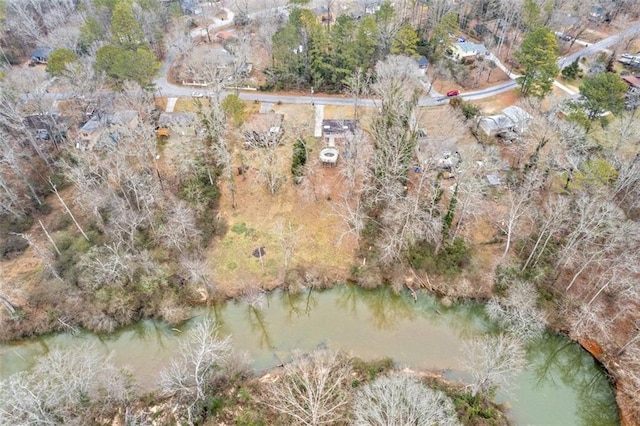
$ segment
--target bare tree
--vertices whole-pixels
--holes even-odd
[[[474,396],[479,392],[486,392],[498,386],[502,392],[509,392],[515,385],[513,380],[526,364],[525,353],[520,341],[504,334],[493,337],[480,338],[469,341],[465,346],[466,357],[465,361],[473,377],[474,382],[469,386]]]
[[[132,265],[133,257],[122,248],[122,244],[118,242],[101,246],[94,246],[86,253],[82,255],[78,263],[78,267],[82,272],[79,278],[80,285],[89,289],[95,290],[106,285],[113,286],[123,286],[133,275]]]
[[[282,157],[278,151],[283,134],[282,129],[275,125],[265,129],[253,130],[247,128],[244,132],[245,147],[252,150],[258,158],[259,164],[259,174],[266,185],[271,195],[275,195],[284,183],[286,181],[286,177],[283,172],[283,164]]]
[[[295,227],[290,221],[285,224],[279,220],[274,227],[273,232],[280,242],[283,256],[283,264],[284,272],[286,273],[291,263],[295,250],[298,234],[302,230],[302,226]]]
[[[355,420],[353,424],[360,426],[416,425],[459,425],[455,408],[451,399],[442,392],[434,390],[421,383],[416,379],[406,375],[397,374],[390,376],[383,376],[366,385],[357,393],[354,403],[354,412]]]
[[[505,296],[498,298],[495,297],[484,307],[490,318],[491,318],[499,321],[504,329],[508,330],[510,335],[523,341],[530,341],[541,336],[545,329],[547,322],[545,313],[537,306],[538,292],[532,284],[524,282],[517,281],[513,283],[510,283]]]
[[[353,74],[348,78],[345,84],[347,88],[347,92],[351,95],[354,101],[354,119],[358,121],[359,115],[360,98],[367,96],[370,90],[371,81],[371,77],[370,73],[366,72],[361,68],[357,68]]]
[[[273,37],[282,25],[282,20],[279,16],[271,15],[259,17],[257,23],[258,28],[257,33],[257,39],[266,51],[269,59],[268,65],[270,68],[273,64]]]
[[[179,357],[172,362],[169,368],[161,372],[160,386],[163,394],[172,398],[178,406],[184,407],[187,420],[192,423],[194,415],[198,414],[199,404],[205,400],[207,393],[216,385],[216,380],[223,376],[225,362],[231,358],[232,352],[231,341],[229,337],[219,338],[215,321],[209,318],[205,318],[196,325],[190,332],[189,338],[180,347]]]
[[[130,376],[116,367],[93,347],[85,345],[80,347],[65,349],[53,349],[44,357],[40,359],[32,371],[15,374],[0,383],[0,390],[3,396],[0,402],[0,424],[43,424],[47,425],[68,424],[86,424],[93,423],[109,415],[113,416],[117,411],[128,405],[134,395]]]
[[[327,350],[317,350],[307,355],[295,355],[292,361],[284,365],[282,374],[277,380],[267,386],[267,399],[262,401],[268,406],[296,423],[312,426],[327,424],[332,424],[345,420],[348,406],[351,396],[349,388],[351,379],[351,369],[345,355],[341,353]]]
[[[159,231],[160,236],[163,242],[167,247],[176,249],[181,253],[187,251],[191,248],[199,246],[200,233],[196,225],[196,219],[193,211],[186,203],[179,201],[173,205],[167,216],[161,225]]]
[[[414,114],[422,87],[417,78],[417,70],[409,57],[391,56],[376,65],[376,83],[372,86],[373,90],[380,98],[379,114],[374,121],[372,128],[374,147],[374,153],[373,176],[377,190],[374,200],[380,200],[391,201],[398,198],[404,191],[408,173],[415,153],[415,147],[417,136],[417,124]]]
[[[538,172],[532,172],[523,176],[523,181],[517,185],[510,186],[507,191],[508,210],[506,216],[501,223],[502,230],[506,236],[506,242],[504,251],[502,257],[505,258],[508,253],[515,236],[520,229],[523,220],[528,217],[530,211],[528,207],[532,197],[540,187],[542,182]]]
[[[443,222],[438,211],[436,201],[440,196],[440,188],[435,186],[431,185],[431,171],[425,167],[421,170],[416,188],[411,191],[404,197],[398,199],[387,207],[381,215],[379,220],[386,225],[381,229],[381,233],[378,243],[382,260],[388,262],[398,260],[407,247],[420,241],[425,241],[435,246],[436,250],[440,245]]]

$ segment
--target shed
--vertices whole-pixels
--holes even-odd
[[[630,75],[626,75],[621,77],[623,81],[631,87],[634,88],[640,88],[640,79],[638,76]]]
[[[416,61],[420,69],[424,69],[428,68],[429,63],[428,59],[424,56],[420,56],[422,57],[416,58]]]
[[[49,57],[53,50],[48,47],[38,47],[31,53],[30,59],[32,64],[47,64]]]

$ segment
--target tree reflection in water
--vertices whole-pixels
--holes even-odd
[[[317,306],[318,302],[316,295],[318,293],[310,287],[308,287],[294,293],[287,291],[283,291],[279,292],[281,299],[281,305],[288,310],[288,317],[292,319],[304,316],[308,317],[313,309]]]
[[[548,334],[532,343],[528,349],[528,358],[533,372],[537,381],[537,387],[559,386],[558,380],[564,385],[577,390],[577,413],[582,425],[592,425],[596,426],[617,425],[619,415],[613,394],[613,390],[603,369],[596,365],[596,361],[577,344],[561,336]]]
[[[381,286],[374,290],[365,290],[354,285],[345,285],[338,288],[339,294],[336,301],[337,306],[356,316],[359,305],[364,305],[368,310],[371,316],[372,323],[380,330],[391,329],[397,326],[400,321],[407,320],[413,320],[416,316],[416,310],[412,299],[411,299],[401,292],[396,292],[388,286]]]
[[[259,342],[258,346],[262,349],[268,349],[272,350],[276,347],[273,342],[269,331],[268,322],[266,321],[264,313],[260,306],[255,306],[251,304],[247,304],[246,311],[246,317],[251,329],[259,338]]]

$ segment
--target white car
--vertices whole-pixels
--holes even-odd
[[[201,92],[193,92],[192,95],[192,97],[197,98],[201,98],[205,95]]]

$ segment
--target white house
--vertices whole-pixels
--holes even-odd
[[[466,41],[462,42],[455,42],[450,46],[449,51],[451,57],[459,61],[466,61],[475,59],[476,56],[487,53],[487,48],[482,44],[475,43],[473,42]]]
[[[493,137],[498,136],[503,133],[512,132],[519,134],[524,133],[527,129],[530,121],[532,117],[525,111],[523,109],[516,106],[511,106],[504,109],[501,114],[480,117],[477,124],[477,128],[488,137]]]

